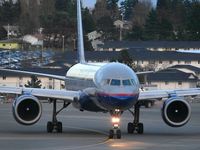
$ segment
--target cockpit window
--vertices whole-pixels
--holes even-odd
[[[130,80],[123,80],[122,82],[124,86],[131,86],[131,84]]]
[[[109,86],[110,82],[110,79],[107,79],[106,81],[106,85],[107,83]]]
[[[110,85],[115,86],[120,86],[120,80],[114,79],[113,80],[112,78],[111,83]]]
[[[135,85],[136,85],[135,80],[133,79],[131,79],[132,84]]]

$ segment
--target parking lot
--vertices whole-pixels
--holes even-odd
[[[44,51],[38,50],[25,51],[19,50],[1,50],[0,53],[0,67],[7,68],[19,69],[22,68],[27,62],[29,66],[38,66],[45,65],[51,62],[53,55],[54,57],[54,52],[51,50],[42,50]]]

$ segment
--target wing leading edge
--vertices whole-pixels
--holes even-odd
[[[0,71],[6,71],[14,73],[24,74],[32,76],[30,75],[33,75],[47,77],[51,78],[65,81],[66,77],[67,76],[61,76],[49,74],[40,73],[36,72],[22,71],[16,70],[4,69],[0,69]]]
[[[61,90],[45,89],[31,88],[15,87],[0,87],[0,93],[5,93],[21,95],[24,94],[31,95],[42,98],[50,98],[62,100],[70,102],[74,102],[72,101],[76,98],[79,98],[80,94],[80,91],[73,91]]]
[[[160,90],[144,91],[140,92],[139,100],[155,99],[167,98],[172,97],[180,97],[195,96],[200,95],[200,88],[193,88],[189,89],[183,89],[167,90]]]

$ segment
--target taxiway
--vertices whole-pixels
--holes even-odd
[[[16,123],[13,117],[12,118],[11,104],[0,104],[0,150],[72,150],[70,149],[79,150],[77,149],[85,150],[121,150],[119,149],[128,150],[148,149],[159,150],[167,150],[171,149],[180,150],[200,150],[200,103],[192,103],[192,116],[190,122],[186,126],[179,128],[172,128],[167,126],[162,120],[160,112],[160,106],[158,105],[150,109],[141,108],[141,120],[144,124],[144,135],[132,134],[134,135],[127,134],[126,127],[127,129],[127,123],[132,120],[130,112],[125,112],[122,117],[121,121],[122,139],[120,140],[108,140],[108,132],[111,126],[109,114],[99,113],[81,112],[71,107],[65,110],[58,116],[58,120],[63,122],[63,134],[54,133],[52,134],[46,133],[46,125],[47,121],[51,120],[52,109],[52,105],[47,104],[43,104],[43,112],[42,117],[36,125],[30,126],[22,126]]]

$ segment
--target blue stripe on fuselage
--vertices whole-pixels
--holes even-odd
[[[110,110],[118,109],[123,110],[131,108],[137,101],[139,96],[139,94],[135,94],[130,96],[129,95],[125,96],[127,95],[116,95],[102,94],[98,94],[98,100],[101,105],[106,108]]]

